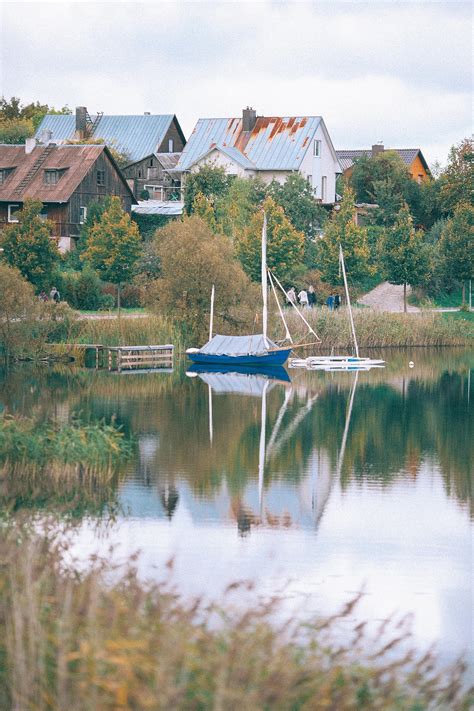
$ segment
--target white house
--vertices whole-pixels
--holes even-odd
[[[175,170],[184,173],[197,171],[201,165],[206,163],[224,167],[227,173],[241,177],[253,177],[258,175],[266,183],[276,180],[283,183],[291,173],[298,172],[311,184],[316,199],[324,203],[335,203],[336,177],[342,170],[324,121],[321,117],[257,117],[255,109],[243,109],[242,118],[199,119],[181,155]]]

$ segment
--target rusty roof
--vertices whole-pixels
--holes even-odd
[[[0,144],[0,168],[15,168],[0,186],[0,201],[21,202],[26,198],[33,198],[44,202],[63,203],[68,202],[71,196],[100,156],[105,152],[114,166],[118,170],[108,150],[105,145],[60,145],[36,146],[28,155],[25,151],[25,146]],[[44,170],[59,170],[63,172],[57,184],[49,185],[44,183]],[[124,184],[133,196],[125,180],[118,171]]]
[[[178,170],[187,170],[206,155],[213,149],[220,150],[234,157],[240,154],[242,163],[249,169],[262,170],[298,170],[310,143],[323,118],[317,116],[305,117],[257,117],[255,125],[250,132],[242,131],[242,118],[221,118],[199,119],[184,149],[177,167]]]

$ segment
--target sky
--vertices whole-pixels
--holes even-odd
[[[274,0],[227,2],[185,2],[181,0],[146,2],[0,2],[0,93],[6,97],[17,96],[25,103],[38,100],[56,107],[86,105],[91,115],[98,111],[110,114],[175,113],[187,138],[199,117],[241,116],[242,107],[253,106],[259,115],[295,116],[322,115],[336,149],[363,148],[382,141],[386,147],[403,148],[420,147],[429,164],[437,160],[445,165],[450,147],[472,133],[472,6],[471,2],[349,1],[278,2]]]

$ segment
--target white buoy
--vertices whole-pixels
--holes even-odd
[[[412,368],[414,367],[414,362],[412,361],[409,362],[409,367]]]

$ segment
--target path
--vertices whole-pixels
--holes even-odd
[[[358,303],[371,307],[374,311],[397,312],[404,312],[403,293],[403,285],[394,285],[387,282],[383,282],[359,299]],[[421,310],[418,307],[407,304],[407,310],[410,312],[418,312]],[[412,289],[407,285],[407,299]]]
[[[97,313],[80,313],[77,317],[78,320],[113,320],[118,318],[117,313],[104,312],[99,314]],[[121,319],[135,319],[146,318],[150,314],[144,313],[133,313],[121,312]]]

